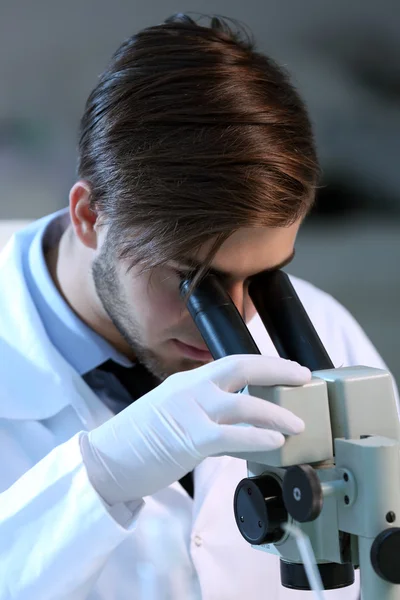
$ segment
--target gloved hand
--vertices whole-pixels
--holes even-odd
[[[97,491],[109,505],[131,501],[151,494],[178,480],[208,456],[275,449],[284,445],[284,434],[297,434],[304,430],[304,422],[288,410],[261,399],[243,394],[233,394],[247,385],[303,385],[311,379],[310,371],[294,362],[278,358],[255,355],[235,355],[220,359],[195,369],[172,375],[156,388],[103,424],[81,438],[81,447],[89,478]]]

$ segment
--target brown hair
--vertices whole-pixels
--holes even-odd
[[[310,123],[305,107],[284,71],[269,58],[255,51],[253,41],[238,27],[235,31],[225,19],[213,17],[209,26],[202,26],[186,15],[175,15],[162,24],[144,29],[121,45],[89,97],[81,123],[78,175],[90,183],[92,208],[111,226],[109,238],[118,254],[147,269],[193,255],[206,241],[215,240],[207,261],[208,265],[221,244],[236,230],[243,227],[286,227],[306,214],[313,202],[318,174],[318,166]]]

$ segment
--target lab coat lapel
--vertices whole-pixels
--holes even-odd
[[[13,237],[0,255],[0,280],[8,283],[0,288],[0,314],[7,314],[7,319],[0,319],[0,414],[1,418],[41,420],[53,416],[67,406],[72,405],[86,429],[90,429],[99,424],[98,419],[98,409],[101,403],[89,387],[51,344],[30,295],[25,278],[20,275],[24,273],[24,254],[41,223],[40,221]]]

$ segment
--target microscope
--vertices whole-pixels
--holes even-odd
[[[308,367],[313,373],[312,381],[302,387],[280,386],[269,387],[249,386],[240,392],[260,397],[288,409],[304,420],[306,428],[300,435],[288,437],[281,449],[240,457],[247,459],[248,476],[238,484],[233,501],[236,523],[244,539],[256,549],[280,555],[281,585],[298,590],[311,590],[296,542],[286,525],[295,524],[310,539],[323,587],[327,590],[350,586],[354,581],[354,569],[360,568],[361,600],[400,600],[400,425],[391,375],[387,371],[362,366],[335,368],[285,272],[276,271],[258,274],[249,286],[249,294],[266,329],[280,356]],[[239,313],[217,277],[208,274],[196,285],[189,279],[182,281],[181,291],[191,315],[214,359],[233,354],[261,354]]]

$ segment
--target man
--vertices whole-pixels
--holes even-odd
[[[0,468],[0,599],[125,600],[132,598],[194,598],[196,593],[206,600],[253,598],[287,599],[305,595],[280,587],[278,558],[252,550],[237,531],[231,508],[236,483],[246,474],[246,462],[229,456],[281,447],[285,436],[301,433],[305,424],[290,412],[254,397],[234,394],[248,383],[264,385],[302,385],[311,379],[309,370],[278,357],[250,302],[247,287],[252,275],[286,265],[293,256],[297,230],[313,203],[318,167],[307,112],[281,69],[234,35],[223,21],[213,18],[210,27],[201,27],[182,14],[159,25],[140,32],[121,46],[89,97],[81,123],[78,180],[70,191],[69,208],[30,225],[10,242],[0,258],[0,342],[1,346],[0,441],[3,459]],[[265,356],[229,357],[213,362],[179,295],[180,276],[187,273],[200,277],[210,268],[218,274]],[[356,364],[384,367],[382,360],[353,318],[334,300],[306,282],[292,280],[335,365]],[[354,598],[354,588],[331,593],[334,598]],[[194,494],[188,474],[194,469]]]

